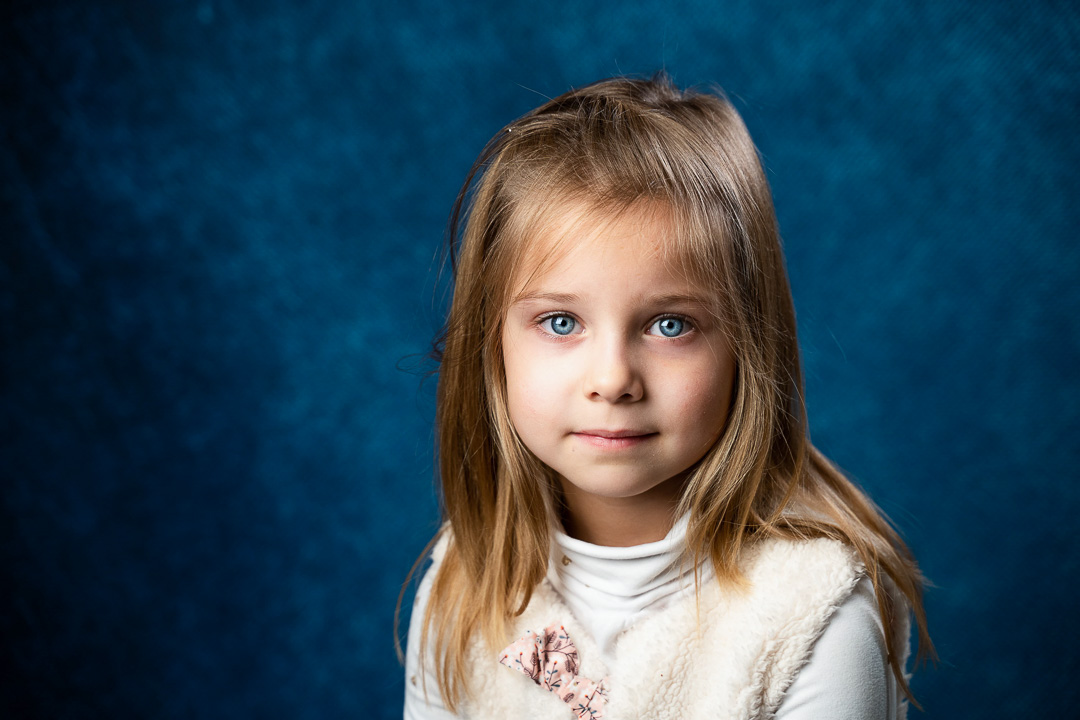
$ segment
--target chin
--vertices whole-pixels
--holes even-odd
[[[629,478],[624,475],[612,477],[602,477],[593,476],[587,479],[574,479],[573,475],[560,475],[564,486],[572,486],[576,492],[609,499],[624,499],[636,497],[647,493],[664,484],[667,480],[657,480],[653,478]]]

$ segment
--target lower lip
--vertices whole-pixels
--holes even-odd
[[[581,433],[574,433],[575,437],[592,447],[600,449],[606,449],[615,450],[632,448],[643,444],[655,436],[655,433],[646,435],[619,437],[606,437]]]

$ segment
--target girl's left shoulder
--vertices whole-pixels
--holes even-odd
[[[772,598],[779,600],[795,600],[808,594],[834,609],[847,598],[860,578],[865,575],[865,568],[852,547],[840,541],[827,538],[801,539],[767,538],[753,544],[744,554],[741,567],[753,593],[761,600]]]
[[[619,694],[613,685],[612,715],[618,717],[643,716],[656,717],[663,698],[680,695],[681,717],[704,717],[724,707],[723,717],[740,718],[770,717],[777,710],[789,686],[809,658],[816,642],[840,607],[844,605],[866,573],[852,550],[841,542],[827,539],[791,540],[768,537],[746,548],[740,565],[745,582],[737,586],[713,581],[705,584],[685,602],[643,620],[625,633],[620,641]]]

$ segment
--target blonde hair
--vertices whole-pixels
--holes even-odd
[[[524,610],[546,571],[559,491],[552,474],[518,439],[508,416],[501,343],[502,325],[516,264],[548,209],[582,200],[602,215],[641,201],[659,201],[671,209],[682,264],[694,279],[716,289],[723,302],[718,311],[736,360],[736,381],[727,425],[718,441],[688,474],[678,513],[688,513],[687,545],[695,563],[708,556],[719,583],[742,584],[739,560],[746,545],[766,537],[839,539],[855,550],[872,580],[884,628],[889,662],[900,686],[911,697],[900,662],[904,648],[897,636],[911,607],[918,624],[920,656],[932,652],[921,599],[923,580],[910,551],[873,503],[809,442],[794,312],[769,187],[751,138],[735,109],[720,95],[679,90],[663,74],[648,80],[617,78],[575,89],[546,103],[500,131],[484,149],[467,178],[451,215],[449,236],[455,288],[441,344],[437,407],[438,458],[447,549],[433,581],[421,634],[421,648],[432,647],[436,680],[446,705],[453,711],[468,693],[467,649],[478,639],[495,649],[506,641],[507,621]],[[898,603],[890,585],[907,601]]]

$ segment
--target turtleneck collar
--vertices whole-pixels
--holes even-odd
[[[614,663],[618,637],[642,612],[659,610],[688,591],[693,592],[693,565],[685,555],[688,517],[684,516],[678,520],[663,540],[631,547],[611,547],[594,545],[569,537],[559,529],[554,532],[552,556],[548,572],[548,580],[570,608],[577,620],[589,631],[600,647],[605,664],[610,668]],[[711,564],[705,561],[701,568],[700,580],[704,582],[712,578]]]

